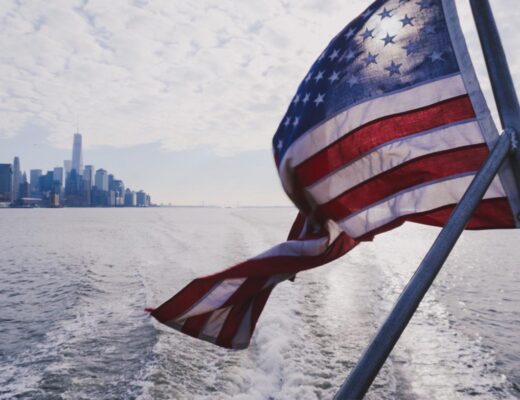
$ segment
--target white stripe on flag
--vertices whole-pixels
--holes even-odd
[[[218,309],[213,312],[208,320],[201,333],[201,337],[212,337],[217,338],[227,317],[233,306],[229,306],[222,309]]]
[[[243,317],[239,327],[232,340],[232,344],[234,348],[243,348],[247,346],[249,342],[251,334],[251,324],[252,310],[253,304],[251,303],[248,308],[247,311]]]
[[[225,279],[209,291],[196,305],[180,316],[176,320],[186,319],[190,317],[208,312],[220,307],[221,307],[242,284],[247,278],[233,278],[231,279]]]
[[[383,117],[409,111],[434,104],[451,98],[466,94],[465,86],[460,75],[450,77],[415,87],[404,91],[370,100],[356,105],[342,112],[306,133],[292,144],[285,155],[279,168],[279,173],[285,188],[289,193],[293,192],[288,174],[291,169],[355,129],[367,123]]]
[[[255,257],[252,259],[262,259],[271,257],[288,256],[300,257],[301,256],[316,256],[326,251],[329,246],[342,232],[341,230],[334,221],[329,220],[326,227],[330,235],[316,239],[304,240],[291,240],[277,245]]]
[[[411,160],[425,155],[442,151],[475,144],[484,143],[484,139],[481,134],[479,126],[475,120],[467,123],[454,125],[426,133],[422,133],[394,141],[376,149],[368,154],[307,188],[310,193],[318,204],[323,204],[335,198],[349,189],[373,177]]]
[[[351,235],[353,238],[357,238],[386,224],[402,216],[429,211],[448,205],[457,203],[460,199],[473,179],[475,174],[460,176],[413,188],[409,190],[401,192],[381,202],[371,206],[357,213],[350,216],[339,222],[339,226],[343,228],[347,234]],[[490,187],[484,196],[484,199],[504,197],[505,193],[502,185],[498,177],[493,180]]]

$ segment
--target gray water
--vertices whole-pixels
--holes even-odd
[[[70,209],[0,210],[0,399],[330,399],[374,333],[437,233],[438,229],[409,224],[361,245],[335,263],[298,275],[295,283],[282,283],[274,291],[260,319],[250,347],[243,351],[228,351],[191,338],[156,323],[142,311],[144,306],[157,306],[197,276],[217,271],[284,240],[294,216],[294,209]],[[520,399],[520,282],[518,264],[520,257],[520,231],[466,232],[371,389],[368,399]]]

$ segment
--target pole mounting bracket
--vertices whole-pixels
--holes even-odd
[[[509,136],[511,144],[510,153],[513,154],[518,151],[519,147],[519,143],[518,136],[517,132],[513,129],[512,128],[508,128],[504,130],[504,134],[506,134]]]

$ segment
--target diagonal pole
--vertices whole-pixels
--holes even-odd
[[[390,314],[336,395],[335,399],[339,400],[350,399],[362,399],[413,315],[455,244],[503,162],[508,156],[514,131],[507,131],[501,135],[487,159],[475,177],[452,214],[449,220],[440,233],[415,273],[400,296]]]

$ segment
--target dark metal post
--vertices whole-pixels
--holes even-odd
[[[413,315],[466,225],[475,209],[480,202],[489,186],[509,152],[512,138],[516,135],[512,130],[501,135],[485,163],[477,174],[449,219],[408,284],[400,296],[390,314],[378,332],[353,370],[336,395],[335,399],[339,400],[348,399],[362,399]]]
[[[512,129],[517,132],[520,132],[520,107],[510,72],[505,54],[491,8],[488,0],[470,0],[471,7],[485,60],[500,118],[501,124],[503,129]],[[520,147],[517,147],[512,155],[515,175],[517,179],[517,183],[520,183]]]

